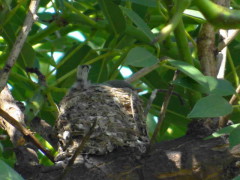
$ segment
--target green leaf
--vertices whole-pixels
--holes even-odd
[[[132,49],[131,49],[128,54],[126,58],[125,65],[130,65],[138,67],[145,67],[150,66],[158,62],[158,61],[157,57],[144,48],[140,47],[136,47]]]
[[[232,107],[225,99],[220,96],[214,95],[210,95],[208,96],[203,98],[198,101],[195,105],[192,110],[188,115],[187,117],[190,118],[196,118],[213,117],[217,117],[226,115],[232,112],[233,108]]]
[[[184,77],[182,78],[176,79],[176,80],[172,82],[174,84],[180,86],[184,88],[186,88],[193,91],[204,93],[206,94],[209,93],[209,89],[205,86],[203,86],[198,83],[189,77]]]
[[[237,128],[236,128],[231,132],[229,136],[230,148],[234,147],[236,145],[240,144],[240,127],[239,127]]]
[[[35,136],[44,147],[45,147],[53,154],[57,154],[56,150],[55,150],[49,142],[44,139],[41,135],[37,134],[35,134]],[[43,154],[42,153],[38,151],[38,155],[40,164],[47,166],[53,165],[53,162]]]
[[[209,137],[207,139],[214,137],[219,137],[223,135],[230,134],[234,129],[235,131],[235,129],[240,127],[240,123],[236,124],[234,124],[221,129],[219,131],[215,132]]]
[[[152,33],[150,28],[149,27],[141,17],[136,13],[132,10],[124,7],[121,7],[122,10],[124,14],[128,16],[131,20],[138,28],[139,29],[148,37],[151,42],[155,37],[153,33]]]
[[[180,78],[172,82],[175,84],[183,87],[192,90],[203,93],[208,94],[213,94],[221,96],[226,96],[231,95],[235,93],[235,90],[229,81],[221,79],[216,79],[215,77],[209,76],[205,76],[207,83],[207,85],[202,85],[193,80],[188,77]]]
[[[0,144],[0,151],[1,155],[3,151],[3,147],[1,143]]]
[[[233,179],[231,180],[240,180],[240,176],[238,176]]]
[[[203,17],[202,13],[196,10],[188,9],[187,9],[182,13],[192,18],[201,23],[206,22],[206,20],[204,16]]]
[[[25,119],[29,122],[30,122],[34,119],[33,118],[37,116],[37,115],[40,111],[43,105],[46,100],[46,97],[43,91],[43,89],[46,87],[41,87],[43,88],[37,88],[39,89],[35,90],[34,96],[30,99],[28,100],[26,108],[24,112],[25,115],[26,113],[26,115]]]
[[[19,65],[25,69],[27,67],[32,67],[34,63],[35,57],[36,55],[34,50],[30,44],[29,43],[25,43],[22,49],[18,59],[17,62]]]
[[[34,64],[35,56],[35,52],[31,45],[27,42],[25,42],[23,46],[21,51],[20,52],[17,62],[22,68],[30,67]],[[10,51],[16,39],[15,33],[14,30],[14,26],[8,24],[3,27],[2,28],[2,35],[7,42],[8,43],[9,51]]]
[[[190,77],[196,81],[200,84],[206,87],[208,86],[207,81],[205,77],[198,69],[191,65],[187,63],[182,61],[172,60],[168,60],[168,61],[171,65],[175,67],[183,73]]]
[[[156,7],[156,1],[154,0],[122,0],[124,1],[128,1],[138,4],[143,5],[149,7]]]
[[[4,162],[1,159],[0,161],[0,179],[5,180],[23,180],[23,178],[13,169]]]
[[[126,25],[124,17],[122,13],[122,12],[119,7],[110,0],[106,1],[107,0],[98,0],[99,3],[101,8],[109,23],[111,27],[115,34],[119,34],[124,32],[125,30]]]
[[[214,77],[210,76],[206,76],[207,82],[208,82],[209,90],[209,94],[213,94],[221,96],[226,96],[231,95],[235,93],[235,89],[234,88],[229,81],[222,79],[217,79]]]
[[[60,61],[61,65],[57,70],[56,78],[58,79],[75,70],[79,64],[82,64],[87,61],[89,57],[94,58],[92,57],[96,57],[95,52],[89,46],[80,44],[81,45],[75,46],[68,51]],[[73,84],[76,79],[76,73],[73,73],[70,75],[65,79],[60,84],[61,87],[69,87]]]
[[[81,43],[80,45],[72,47],[62,58],[59,63],[61,63],[61,65],[57,70],[57,78],[59,78],[69,72],[76,68],[79,64],[79,62],[80,64],[86,55],[87,57],[87,55],[91,49],[89,46],[83,46]]]

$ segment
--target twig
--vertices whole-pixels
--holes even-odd
[[[222,51],[218,53],[217,58],[217,67],[218,65],[217,69],[218,73],[217,71],[217,78],[219,79],[223,79],[225,75],[226,60],[227,58],[227,46],[226,46],[221,50]],[[224,39],[224,40],[228,38],[228,32],[229,31],[220,29],[219,33]]]
[[[40,0],[31,0],[28,13],[26,16],[24,23],[20,32],[11,50],[10,54],[4,67],[0,72],[0,93],[6,85],[11,69],[15,63],[24,44],[33,24],[33,22],[37,20],[37,14],[36,16],[38,5]]]
[[[218,51],[220,51],[230,44],[238,34],[240,31],[238,28],[237,30],[233,30],[231,34],[225,39],[220,43],[219,43],[218,47]]]
[[[165,118],[166,111],[172,95],[174,87],[172,84],[170,84],[168,90],[167,94],[166,95],[163,103],[161,109],[158,119],[158,122],[156,126],[153,134],[150,141],[150,148],[152,144],[156,141],[156,137],[160,130],[162,126],[164,118]],[[176,70],[173,78],[173,81],[176,80],[178,74],[178,70],[177,72]]]
[[[9,123],[13,126],[24,135],[24,138],[28,141],[30,141],[38,148],[53,162],[54,162],[54,158],[49,151],[44,148],[38,140],[33,134],[33,132],[31,132],[31,131],[27,129],[23,126],[15,119],[6,112],[0,108],[0,116],[1,116]]]
[[[185,103],[183,99],[179,93],[173,91],[172,94],[173,95],[177,96],[177,97],[179,100],[181,104],[182,105],[186,104]],[[166,89],[158,89],[158,92],[160,92],[166,93],[170,90]]]
[[[155,69],[159,67],[159,63],[157,63],[151,66],[147,67],[146,67],[140,70],[134,74],[129,78],[125,80],[126,82],[131,83],[139,79],[149,73]]]
[[[144,117],[147,117],[147,115],[150,109],[153,102],[156,97],[158,90],[159,89],[155,89],[154,92],[153,90],[149,99],[145,109],[144,112]]]
[[[146,117],[154,100],[155,99],[158,92],[168,93],[169,89],[155,89],[152,93],[149,99],[145,109],[144,112],[144,116]],[[177,96],[181,104],[182,105],[184,105],[185,104],[183,98],[180,96],[181,95],[175,92],[172,92],[172,96],[173,95]]]
[[[151,66],[147,67],[144,68],[140,70],[134,74],[129,78],[125,80],[126,82],[131,83],[143,77],[147,74],[151,72],[155,69],[158,68],[160,63],[165,60],[170,59],[167,57],[163,57],[159,59],[159,62]]]
[[[89,139],[91,135],[94,131],[95,125],[96,127],[97,120],[96,118],[92,125],[89,131],[88,132],[83,138],[81,142],[75,151],[73,155],[70,160],[69,160],[67,165],[64,170],[60,178],[60,179],[64,179],[64,178],[71,168],[74,163],[74,162],[78,155],[82,152],[85,145]]]

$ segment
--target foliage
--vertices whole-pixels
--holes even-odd
[[[9,166],[4,162],[1,159],[0,162],[0,179],[5,180],[23,180],[23,178],[15,171]]]
[[[240,176],[238,176],[233,179],[234,180],[240,180]]]
[[[214,117],[226,115],[232,112],[231,118],[235,123],[239,123],[240,107],[233,108],[228,102],[235,89],[239,84],[239,76],[237,72],[240,64],[238,58],[240,36],[236,37],[229,47],[228,60],[226,70],[225,81],[203,75],[197,55],[196,39],[202,24],[209,20],[214,24],[219,12],[212,11],[212,4],[208,5],[208,1],[204,0],[207,4],[199,5],[201,0],[194,0],[192,4],[187,0],[164,0],[160,1],[150,0],[79,0],[71,1],[57,0],[53,1],[47,0],[41,0],[38,13],[39,19],[33,26],[19,57],[11,72],[8,83],[15,99],[26,104],[25,114],[28,124],[36,115],[53,126],[57,115],[57,105],[76,79],[76,67],[80,64],[90,64],[92,68],[90,74],[90,80],[94,83],[100,83],[114,79],[126,79],[126,74],[122,70],[127,68],[133,73],[144,67],[148,67],[158,62],[160,67],[133,83],[135,87],[142,89],[141,96],[145,103],[154,89],[167,89],[170,83],[175,86],[174,92],[183,98],[183,105],[177,96],[172,96],[161,131],[158,136],[158,141],[176,138],[184,135],[191,118],[206,117]],[[29,1],[20,0],[4,1],[0,2],[1,9],[0,16],[0,66],[3,67],[24,20],[28,7]],[[150,135],[152,135],[156,122],[155,120],[159,113],[165,94],[160,92],[154,101],[147,120]],[[45,77],[46,83],[41,82],[36,75],[26,70],[28,68],[37,68]],[[181,72],[176,81],[172,80],[175,69]],[[216,14],[213,18],[206,8],[203,13],[206,19],[201,14],[205,6],[210,8],[211,12]],[[235,0],[232,5],[239,8],[240,2]],[[228,28],[228,24],[217,24],[218,27]],[[166,60],[159,62],[161,58],[167,56]],[[232,13],[238,17],[239,11]]]

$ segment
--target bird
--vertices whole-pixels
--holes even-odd
[[[79,65],[77,69],[77,79],[66,95],[63,98],[59,105],[59,115],[55,124],[59,140],[58,150],[60,154],[64,154],[68,156],[72,155],[90,129],[95,120],[96,124],[92,133],[89,139],[86,143],[82,152],[84,154],[102,155],[113,152],[116,148],[124,148],[128,147],[133,148],[141,152],[145,152],[147,144],[149,144],[149,139],[147,133],[145,119],[143,113],[142,102],[137,93],[131,85],[125,81],[117,80],[99,84],[92,84],[88,79],[88,74],[90,70],[90,65]]]

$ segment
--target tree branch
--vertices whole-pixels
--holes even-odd
[[[156,137],[159,132],[161,129],[163,123],[163,119],[164,120],[167,108],[170,101],[170,99],[172,95],[174,86],[171,84],[170,83],[167,94],[166,95],[162,106],[161,109],[158,119],[158,122],[155,128],[154,132],[150,141],[150,146],[156,141]],[[175,71],[174,78],[173,76],[173,81],[176,80],[178,72],[179,71]]]
[[[211,24],[207,23],[202,25],[201,31],[200,31],[197,39],[198,57],[201,65],[201,69],[202,69],[204,75],[216,77],[217,70],[216,65],[215,40],[215,30],[213,26]]]
[[[222,6],[216,4],[209,0],[194,0],[195,5],[199,8],[201,12],[210,23],[216,27],[224,29],[232,29],[239,28],[240,26],[240,11],[238,10],[232,10]]]
[[[40,0],[31,0],[29,7],[29,11],[25,19],[24,23],[20,32],[13,46],[9,56],[6,63],[4,67],[0,72],[0,80],[1,78],[0,85],[0,90],[1,92],[6,85],[10,71],[11,71],[11,69],[15,63],[24,44],[33,24],[33,22],[37,20],[37,14],[36,16],[38,5]]]
[[[231,43],[238,34],[240,31],[239,29],[235,30],[234,30],[230,32],[227,33],[229,33],[228,38],[227,36],[224,40],[223,38],[223,41],[218,44],[218,51],[221,51],[227,46]]]
[[[220,79],[224,79],[225,75],[225,71],[227,59],[227,46],[226,46],[218,53],[217,58],[217,78]],[[226,30],[220,29],[219,34],[225,39],[227,39],[228,35],[228,31]]]
[[[181,20],[183,11],[189,6],[190,2],[189,0],[182,0],[180,1],[176,1],[175,8],[174,6],[172,15],[173,14],[167,25],[163,28],[162,28],[157,37],[153,39],[152,43],[154,44],[158,42],[161,42],[167,38],[170,34],[170,33],[174,31],[174,30],[177,26]]]
[[[28,141],[30,141],[38,148],[53,162],[54,162],[54,158],[49,151],[44,148],[38,140],[33,134],[33,132],[31,132],[31,131],[27,129],[23,126],[16,120],[12,117],[6,112],[0,108],[0,116],[1,116],[9,123],[13,126],[24,135],[24,138]]]
[[[159,59],[159,62],[151,66],[147,67],[144,68],[140,70],[134,74],[129,78],[128,77],[125,81],[129,83],[131,83],[143,77],[147,74],[151,72],[157,68],[159,67],[160,63],[164,61],[170,59],[167,57],[163,57]]]

